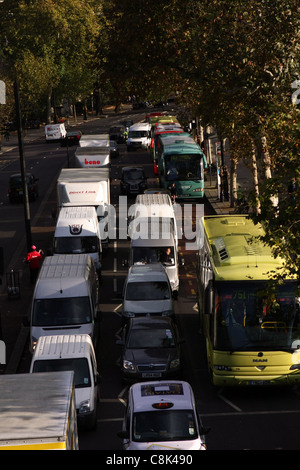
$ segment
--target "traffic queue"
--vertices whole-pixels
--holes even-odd
[[[118,136],[126,145],[128,152],[139,148],[151,151],[154,172],[159,175],[160,188],[150,190],[136,168],[131,168],[131,179],[121,181],[121,193],[135,195],[137,212],[129,214],[128,235],[130,239],[129,258],[122,264],[129,268],[124,286],[122,304],[122,352],[121,367],[122,379],[131,386],[122,429],[119,434],[125,450],[179,450],[205,450],[205,432],[197,411],[193,392],[189,384],[180,380],[182,339],[176,321],[173,302],[177,299],[179,288],[179,267],[184,261],[179,259],[177,228],[170,188],[175,186],[176,199],[204,197],[204,170],[206,163],[205,155],[189,134],[185,133],[175,116],[160,114],[147,116],[144,121],[131,125],[125,137]],[[108,216],[110,209],[111,132],[107,134],[80,136],[75,153],[75,168],[63,168],[57,180],[57,216],[52,251],[44,260],[36,282],[32,302],[30,325],[30,348],[32,355],[30,373],[52,372],[74,370],[75,401],[78,425],[92,429],[97,425],[97,403],[99,399],[99,379],[95,351],[97,344],[97,322],[100,316],[99,310],[102,255],[109,246]],[[146,237],[139,231],[141,227],[148,233]],[[0,448],[4,443],[0,434]]]

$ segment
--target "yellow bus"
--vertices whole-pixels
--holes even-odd
[[[261,225],[255,225],[251,219],[242,215],[231,215],[221,216],[206,216],[199,221],[198,231],[197,264],[197,298],[201,328],[206,342],[207,361],[212,383],[217,386],[291,385],[300,383],[300,328],[299,299],[297,295],[297,282],[292,279],[286,279],[280,284],[276,283],[276,292],[271,296],[267,287],[274,273],[284,272],[284,261],[273,256],[271,248],[265,245],[258,237],[264,233]]]

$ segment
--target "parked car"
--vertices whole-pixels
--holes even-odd
[[[122,347],[122,353],[121,368],[123,379],[130,381],[145,380],[156,378],[163,379],[174,377],[180,373],[181,367],[181,345],[184,340],[180,338],[177,326],[170,317],[143,317],[132,317],[122,330],[122,340],[118,342]]]
[[[8,189],[8,197],[10,202],[19,201],[23,200],[23,190],[22,177],[21,173],[17,173],[10,176],[9,180]],[[26,173],[26,177],[28,192],[28,196],[30,200],[34,200],[39,196],[38,180],[31,172]]]
[[[80,130],[76,130],[78,131],[68,131],[65,138],[61,140],[61,146],[69,147],[74,145],[78,145],[82,134]]]
[[[109,129],[109,135],[110,139],[115,141],[119,144],[120,143],[124,143],[126,139],[125,138],[125,127],[121,125],[119,126],[114,126]]]
[[[110,157],[112,158],[119,157],[119,148],[116,142],[117,141],[111,140],[110,141]]]
[[[132,195],[136,195],[142,193],[147,187],[147,179],[145,175],[144,171],[142,167],[135,167],[130,166],[122,168],[122,173],[120,185],[121,189],[121,194]]]

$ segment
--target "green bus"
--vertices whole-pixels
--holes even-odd
[[[262,227],[254,224],[249,217],[241,215],[232,215],[218,216],[204,216],[199,222],[197,233],[197,299],[201,329],[205,339],[209,373],[215,386],[295,385],[300,383],[300,330],[299,299],[297,295],[298,282],[291,278],[285,278],[281,283],[275,282],[276,289],[271,297],[269,287],[274,273],[284,273],[284,262],[279,257],[275,258],[270,247],[261,242],[260,237],[264,232]]]
[[[187,132],[182,134],[169,136],[166,133],[159,136],[157,147],[157,152],[158,174],[161,187],[168,188],[171,183],[175,182],[177,197],[180,199],[202,199],[204,195],[204,170],[207,166],[206,158],[200,147]]]

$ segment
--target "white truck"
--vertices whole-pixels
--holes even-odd
[[[107,147],[91,147],[85,146],[87,147],[77,147],[75,154],[75,166],[78,168],[89,168],[94,169],[100,167],[110,167],[110,147],[106,148]]]
[[[0,408],[1,412],[0,427],[0,450],[79,450],[75,396],[74,375],[73,371],[45,372],[38,374],[11,374],[0,376]]]
[[[110,181],[109,168],[96,168],[92,171],[87,168],[64,168],[61,171],[57,181],[57,200],[58,208],[70,206],[94,206],[96,209],[101,237],[102,247],[106,248],[109,240],[107,227],[108,221],[108,214],[110,203]]]
[[[109,134],[83,134],[79,142],[79,146],[82,147],[105,147],[109,149],[110,145],[110,139]]]

